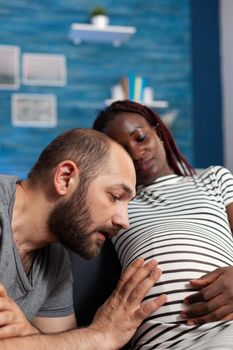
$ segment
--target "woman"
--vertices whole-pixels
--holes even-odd
[[[137,103],[126,100],[116,102],[100,113],[94,123],[94,128],[106,134],[118,142],[128,151],[134,162],[137,178],[137,196],[129,205],[130,228],[119,233],[113,242],[124,270],[136,257],[143,256],[146,261],[156,257],[163,272],[160,279],[145,299],[152,298],[165,292],[168,297],[168,302],[144,322],[138,330],[131,343],[131,349],[233,349],[233,304],[232,300],[233,290],[233,244],[232,233],[233,211],[233,176],[228,170],[218,166],[211,167],[198,177],[194,170],[178,149],[172,136],[157,114],[148,108]]]

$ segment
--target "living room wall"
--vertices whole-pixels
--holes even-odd
[[[182,151],[191,163],[194,159],[193,138],[191,36],[190,0],[133,0],[126,0],[119,2],[111,0],[88,1],[80,0],[76,1],[46,0],[37,1],[23,0],[0,0],[0,45],[18,46],[20,53],[19,65],[20,71],[20,79],[18,88],[0,88],[0,172],[17,175],[25,177],[43,147],[56,136],[67,129],[75,127],[91,127],[93,121],[99,110],[105,107],[105,100],[110,98],[111,87],[118,83],[121,78],[131,73],[144,77],[154,92],[154,99],[166,101],[170,104],[167,108],[156,108],[162,116],[171,112],[176,114],[176,118],[171,128],[178,144]],[[91,43],[86,42],[76,45],[67,38],[71,23],[88,23],[90,10],[96,5],[105,6],[112,25],[129,26],[136,26],[136,33],[126,42],[120,46],[95,42]],[[55,95],[57,102],[57,125],[48,127],[28,127],[16,126],[12,124],[12,115],[13,111],[12,98],[13,94],[24,94]],[[22,58],[25,53],[65,55],[67,77],[65,85],[61,86],[31,85],[25,83],[22,77]]]

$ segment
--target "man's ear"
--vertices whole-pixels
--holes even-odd
[[[74,189],[76,189],[79,181],[79,170],[77,166],[74,162],[69,160],[65,160],[65,161],[60,162],[57,166],[55,170],[54,177],[53,182],[54,180],[54,186],[56,191],[59,195],[63,196],[69,193],[73,193]]]

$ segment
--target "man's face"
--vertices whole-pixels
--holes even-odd
[[[114,235],[122,228],[128,228],[128,203],[135,194],[135,173],[133,164],[130,158],[124,150],[119,146],[114,144],[111,148],[111,154],[103,169],[97,177],[87,186],[85,186],[85,180],[83,185],[79,185],[68,200],[66,199],[61,203],[56,206],[50,215],[48,223],[49,229],[57,238],[63,244],[83,257],[89,259],[97,256],[106,238]]]

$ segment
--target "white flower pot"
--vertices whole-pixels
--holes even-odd
[[[109,22],[109,20],[108,16],[102,15],[95,15],[97,16],[92,16],[91,21],[91,23],[95,26],[99,27],[103,27],[108,26]]]

